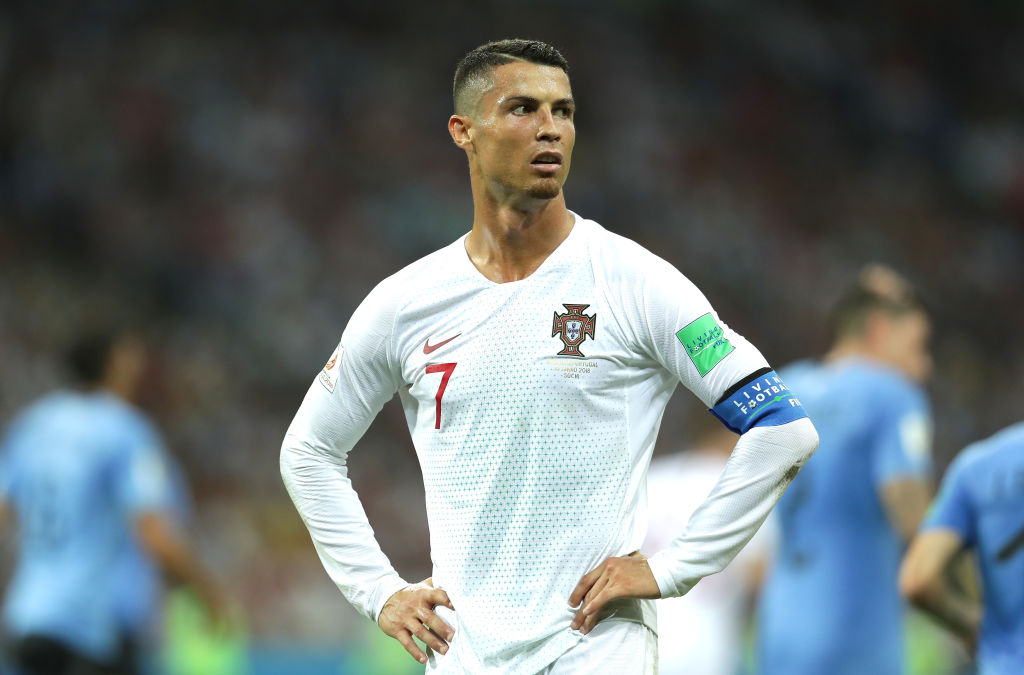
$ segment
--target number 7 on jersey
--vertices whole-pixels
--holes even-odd
[[[457,363],[444,363],[440,364],[432,364],[426,366],[426,374],[442,372],[444,373],[441,379],[439,387],[435,396],[436,406],[435,429],[440,429],[442,399],[449,380],[456,367]]]

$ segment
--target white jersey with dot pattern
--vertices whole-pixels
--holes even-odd
[[[351,318],[334,357],[311,388],[286,437],[282,463],[286,481],[328,571],[351,602],[371,618],[403,583],[378,547],[345,473],[344,458],[386,401],[399,392],[424,477],[435,585],[446,589],[457,611],[444,614],[457,633],[448,656],[439,660],[443,672],[538,672],[575,644],[581,635],[568,627],[575,613],[566,601],[580,577],[607,557],[639,550],[646,532],[645,475],[665,406],[680,380],[709,407],[734,383],[768,364],[755,348],[721,322],[699,290],[671,265],[630,241],[578,216],[564,242],[527,279],[498,285],[484,278],[468,259],[463,238],[393,275],[372,291]],[[675,333],[710,313],[731,348],[713,367],[699,369]],[[652,601],[620,603],[610,611],[654,627]],[[319,465],[295,457],[316,457]]]

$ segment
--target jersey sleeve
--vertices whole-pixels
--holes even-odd
[[[387,280],[375,289],[353,314],[335,351],[310,387],[285,436],[280,457],[281,472],[286,487],[310,534],[321,560],[332,579],[355,609],[375,621],[387,598],[407,584],[395,571],[376,540],[363,508],[347,474],[347,456],[386,402],[391,399],[399,387],[400,371],[392,357],[393,326],[397,309],[398,293],[389,293]]]
[[[170,512],[172,499],[170,479],[164,457],[165,450],[157,432],[145,420],[135,419],[124,423],[121,451],[113,460],[113,491],[122,509],[130,515],[136,515],[149,511]]]
[[[804,417],[780,425],[756,426],[741,435],[725,468],[711,492],[690,518],[685,529],[664,549],[649,557],[648,564],[664,598],[686,594],[701,578],[721,571],[751,539],[791,481],[817,448],[818,440],[816,431],[808,418]]]
[[[818,435],[802,408],[754,346],[724,323],[698,288],[671,265],[652,254],[636,272],[641,279],[636,293],[638,346],[693,392],[727,427],[742,435],[714,488],[689,519],[685,529],[666,547],[647,560],[664,598],[686,594],[702,577],[721,571],[749,541],[793,478],[817,447]]]
[[[756,348],[722,321],[700,290],[681,273],[668,263],[652,255],[645,267],[638,302],[639,325],[638,338],[642,349],[674,375],[708,407],[712,408],[729,388],[755,372],[767,370],[769,364]]]
[[[927,514],[921,528],[923,530],[937,529],[941,528],[952,530],[960,536],[965,545],[972,545],[975,540],[975,508],[967,486],[966,473],[966,456],[962,454],[950,466],[943,480],[938,494]]]
[[[872,445],[873,453],[872,471],[875,485],[879,488],[887,482],[900,479],[927,479],[931,470],[932,422],[926,399],[920,390],[909,383],[893,381],[882,385],[888,391],[875,399],[880,407],[875,441]]]

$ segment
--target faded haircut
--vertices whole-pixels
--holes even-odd
[[[518,61],[559,68],[568,74],[568,63],[559,51],[552,46],[541,41],[518,39],[508,39],[485,43],[465,55],[456,67],[453,84],[453,99],[455,114],[470,114],[477,102],[472,95],[473,87],[489,77],[491,70],[499,66]]]
[[[844,291],[830,313],[828,324],[832,338],[836,339],[863,334],[869,316],[877,311],[893,317],[927,311],[921,298],[910,283],[895,271],[882,265],[872,264],[862,269],[856,281]]]

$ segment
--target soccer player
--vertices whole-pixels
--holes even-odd
[[[871,266],[843,296],[832,313],[835,345],[821,362],[801,362],[781,371],[788,384],[798,391],[820,434],[820,447],[813,461],[802,471],[775,510],[781,543],[763,590],[759,612],[758,671],[770,675],[862,674],[885,675],[903,672],[903,604],[896,585],[901,553],[919,524],[929,502],[931,422],[928,403],[920,385],[932,367],[927,346],[930,325],[925,311],[909,285],[889,269]]]
[[[379,283],[352,315],[334,354],[311,386],[284,439],[281,456],[282,476],[330,575],[350,602],[434,673],[510,673],[653,672],[656,667],[655,597],[682,595],[704,576],[721,570],[754,533],[786,486],[816,447],[817,435],[796,399],[753,346],[721,322],[704,296],[676,269],[634,243],[567,209],[563,192],[575,139],[573,98],[565,60],[555,49],[541,42],[508,40],[479,46],[457,66],[449,134],[468,159],[475,214],[470,233]],[[411,585],[397,574],[379,547],[347,475],[345,457],[386,401],[400,395],[425,482],[433,574],[427,581]],[[636,553],[645,536],[645,474],[665,404],[680,380],[742,436],[718,484],[678,538],[648,559]],[[414,643],[413,635],[429,646],[429,656]]]
[[[1010,675],[1024,672],[1024,509],[1024,423],[1019,423],[987,439],[965,449],[948,469],[938,496],[904,560],[900,576],[901,591],[917,606],[939,619],[971,648],[978,641],[977,657],[980,675]],[[984,592],[984,613],[976,601],[956,589],[949,581],[948,567],[965,547],[976,551]]]
[[[161,458],[159,436],[147,419],[129,404],[143,375],[144,349],[139,341],[127,335],[94,335],[79,338],[69,351],[69,361],[82,387],[45,395],[16,418],[5,437],[0,458],[0,508],[16,515],[18,530],[18,561],[4,601],[4,620],[8,633],[14,638],[13,655],[18,668],[28,675],[48,675],[126,672],[111,669],[117,656],[120,635],[115,572],[127,540],[134,536],[170,577],[193,587],[204,598],[215,617],[221,617],[221,594],[165,516],[168,486]]]

